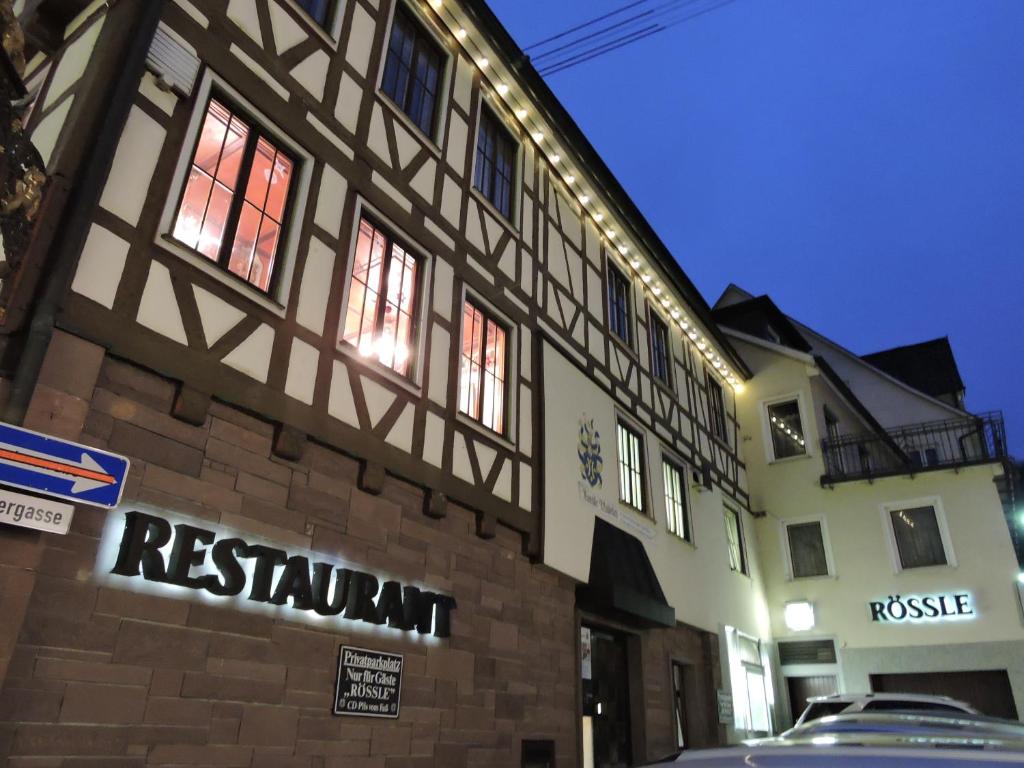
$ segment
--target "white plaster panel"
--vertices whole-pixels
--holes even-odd
[[[329,63],[329,56],[322,50],[317,50],[292,69],[291,74],[303,87],[319,101],[323,100],[325,85]]]
[[[449,353],[450,349],[450,333],[435,322],[431,328],[430,364],[428,388],[430,399],[443,406],[447,403]]]
[[[368,71],[371,49],[374,37],[374,18],[359,4],[355,2],[351,28],[345,53],[346,59],[353,68],[365,78]]]
[[[328,404],[328,414],[354,427],[360,427],[354,402],[347,368],[345,364],[339,360],[334,360]]]
[[[325,163],[321,180],[314,217],[314,222],[328,232],[336,237],[340,236],[344,206],[345,197],[347,190],[347,180],[330,165]]]
[[[87,237],[71,287],[74,292],[87,297],[110,309],[113,304],[129,251],[129,243],[103,227],[93,223]]]
[[[192,19],[203,28],[207,28],[209,25],[209,19],[197,9],[192,3],[187,0],[174,0],[175,3]]]
[[[361,86],[347,73],[342,73],[338,97],[334,112],[335,117],[349,132],[354,134],[357,130],[359,113],[363,94]]]
[[[132,225],[137,225],[145,202],[155,166],[160,155],[166,132],[161,126],[137,106],[132,106],[117,148],[109,175],[100,200],[100,206]]]
[[[188,344],[177,301],[174,294],[169,269],[158,262],[152,261],[136,318],[141,325],[182,344]]]
[[[194,284],[193,290],[207,347],[212,346],[241,321],[246,316],[244,312],[233,305],[224,301],[210,292]]]
[[[587,296],[586,305],[590,315],[599,320],[603,318],[603,294],[601,282],[601,274],[595,269],[588,265],[586,269],[587,273]]]
[[[413,137],[411,133],[402,126],[399,121],[393,121],[392,125],[395,135],[399,164],[402,169],[405,169],[419,153],[422,149],[422,145]]]
[[[474,445],[479,467],[482,477],[486,478],[489,474],[498,459],[498,455],[496,450],[478,441],[474,441]]]
[[[371,427],[375,427],[385,415],[396,399],[396,394],[366,376],[361,376],[360,378]]]
[[[532,334],[529,328],[524,326],[519,329],[519,335],[521,346],[521,351],[519,368],[520,376],[528,380],[532,380],[532,358],[533,354],[532,347]]]
[[[528,253],[524,251],[522,255],[520,266],[520,284],[523,291],[527,296],[533,297],[535,271],[534,258]]]
[[[566,200],[562,195],[557,195],[558,199],[562,228],[571,243],[578,249],[582,249],[582,227],[579,215],[575,207]]]
[[[418,194],[429,203],[433,203],[437,165],[435,160],[431,158],[427,158],[421,167],[414,175],[410,182],[410,188]]]
[[[412,453],[413,430],[415,409],[411,404],[407,404],[384,440],[407,453]]]
[[[468,114],[471,108],[474,67],[472,63],[465,57],[459,56],[457,61],[455,73],[454,101]]]
[[[387,139],[387,132],[382,109],[379,103],[374,103],[372,111],[367,145],[388,167],[392,166],[390,148]]]
[[[328,301],[332,283],[335,259],[335,252],[316,237],[312,237],[303,272],[296,314],[296,319],[299,324],[317,334],[323,333]]]
[[[452,461],[452,471],[454,475],[471,484],[475,482],[469,457],[465,437],[457,430],[454,434]]]
[[[547,266],[550,277],[567,288],[571,286],[566,260],[566,249],[561,233],[550,219],[548,225],[547,256]]]
[[[566,264],[570,280],[569,287],[573,296],[580,304],[584,304],[586,300],[583,291],[583,281],[582,277],[583,267],[583,260],[581,255],[571,247],[566,247],[565,251],[566,255]]]
[[[156,106],[167,115],[171,115],[179,99],[177,94],[173,91],[168,90],[164,90],[157,86],[155,77],[152,72],[148,71],[144,73],[140,83],[139,91],[146,99]]]
[[[521,452],[528,456],[532,455],[533,424],[532,391],[527,385],[520,385],[518,406],[519,426],[519,434],[518,445]]]
[[[522,236],[525,246],[532,249],[533,245],[533,217],[534,207],[532,199],[525,195],[521,197],[522,205]]]
[[[255,0],[230,0],[228,4],[227,15],[248,37],[262,47],[262,38]]]
[[[484,224],[486,228],[487,239],[490,251],[489,255],[494,255],[494,250],[504,230],[501,224],[485,209],[481,209],[482,211]]]
[[[268,3],[272,27],[274,41],[277,53],[281,54],[298,44],[308,39],[307,33],[292,17],[288,12],[281,8],[279,4],[272,0]]]
[[[466,237],[475,248],[482,254],[486,254],[486,247],[480,220],[481,213],[479,204],[471,198],[468,202],[468,206],[466,230]]]
[[[444,258],[437,258],[433,266],[434,272],[433,307],[434,311],[447,320],[451,320],[451,311],[454,283],[454,269]]]
[[[521,462],[519,466],[519,506],[528,511],[532,511],[532,468],[527,462]]]
[[[511,502],[512,496],[512,460],[503,460],[503,464],[495,483],[493,493],[499,498],[507,502]]]
[[[100,20],[94,23],[76,40],[65,50],[52,76],[45,102],[43,106],[44,109],[55,103],[69,88],[81,78],[87,67],[104,21]]]
[[[464,119],[457,114],[453,112],[450,121],[446,157],[448,163],[457,175],[462,176],[465,171],[466,151],[468,135],[468,127]]]
[[[604,365],[606,360],[605,353],[605,335],[602,328],[597,324],[587,321],[588,335],[588,351],[600,364]]]
[[[266,383],[275,333],[273,328],[267,324],[263,324],[237,347],[223,358],[223,362],[229,366],[261,382]]]
[[[371,180],[373,184],[382,190],[395,203],[401,207],[407,212],[411,213],[412,209],[412,202],[406,197],[380,173],[374,170],[371,174]]]
[[[513,238],[509,238],[506,244],[502,255],[498,263],[499,268],[510,280],[515,281],[516,277],[516,240]]]
[[[428,410],[426,416],[424,438],[423,459],[433,465],[439,467],[443,467],[443,455],[445,424],[445,420]]]
[[[444,217],[455,229],[459,228],[461,214],[462,194],[458,181],[446,174],[444,180],[442,193],[441,212]]]
[[[297,337],[293,339],[285,388],[285,394],[307,404],[312,405],[319,358],[319,351]]]
[[[454,240],[429,218],[424,218],[424,225],[427,230],[447,247],[449,251],[455,250],[455,244]]]
[[[349,159],[354,159],[354,152],[351,147],[342,140],[338,135],[336,130],[328,127],[318,118],[312,112],[308,112],[306,116],[307,121],[323,136]]]

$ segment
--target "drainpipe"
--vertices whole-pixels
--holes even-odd
[[[145,0],[136,6],[134,1],[128,5],[138,8],[117,76],[103,95],[98,114],[103,115],[84,163],[72,184],[68,200],[60,212],[61,217],[56,226],[57,238],[51,247],[43,268],[44,281],[32,312],[22,351],[1,421],[19,425],[23,423],[55,328],[55,318],[69,287],[75,266],[109,173],[115,151],[138,89],[150,45],[162,13],[164,0]]]

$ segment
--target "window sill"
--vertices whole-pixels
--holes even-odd
[[[898,575],[934,572],[944,570],[957,570],[957,564],[950,562],[943,564],[913,567],[908,568],[898,564],[894,574]]]
[[[221,267],[200,254],[192,251],[179,243],[168,234],[157,236],[157,244],[239,294],[251,300],[268,311],[279,317],[284,318],[286,307],[269,296],[250,286]]]
[[[668,532],[668,536],[673,539],[677,543],[686,547],[692,550],[698,549],[692,539],[688,539],[681,537],[674,533]]]
[[[606,334],[612,343],[616,345],[634,361],[639,367],[639,357],[637,352],[631,345],[616,334],[611,331],[610,327],[606,326]],[[631,316],[629,321],[632,321]]]
[[[822,581],[837,580],[837,576],[833,573],[829,573],[825,574],[812,576],[795,576],[787,573],[786,580],[790,582],[798,582],[802,583],[805,582]]]
[[[677,396],[671,382],[672,381],[666,382],[660,379],[652,373],[651,376],[652,381],[656,387],[660,389],[666,394],[674,398]]]
[[[504,436],[490,429],[484,425],[461,411],[457,411],[456,415],[456,419],[459,423],[472,429],[488,439],[500,445],[513,453],[517,451],[516,445]]]
[[[378,88],[377,92],[378,102],[390,111],[394,117],[400,121],[407,130],[420,140],[425,149],[435,156],[438,160],[442,160],[442,153],[439,145],[443,137],[439,135],[437,141],[421,129],[388,95]]]
[[[786,457],[779,459],[772,459],[769,463],[771,466],[797,462],[803,460],[811,459],[813,457],[809,452],[804,454]]]
[[[360,355],[355,347],[345,342],[341,342],[336,345],[337,350],[346,357],[355,362],[364,369],[375,372],[385,378],[390,382],[404,389],[413,395],[420,396],[422,392],[421,384],[416,380],[407,378],[381,363],[376,358]]]
[[[283,0],[284,3],[297,12],[301,24],[306,27],[314,34],[318,36],[334,50],[337,51],[340,43],[340,29],[344,8],[340,7],[341,3],[336,3],[332,10],[330,22],[333,32],[329,31],[313,19],[306,10],[302,8],[296,0]]]
[[[513,222],[500,211],[496,207],[483,193],[471,184],[470,189],[471,195],[486,208],[491,215],[495,217],[502,226],[510,233],[513,238],[518,240],[520,237],[520,230]]]

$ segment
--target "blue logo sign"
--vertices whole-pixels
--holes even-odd
[[[0,422],[0,484],[85,504],[109,508],[115,507],[119,503],[130,460],[121,456]]]
[[[579,433],[578,456],[580,464],[580,473],[582,478],[591,488],[602,487],[603,460],[601,453],[600,436],[593,419],[587,419],[585,415],[579,421]]]

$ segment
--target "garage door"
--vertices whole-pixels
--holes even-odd
[[[870,675],[872,690],[876,692],[945,695],[969,703],[984,714],[1016,720],[1018,716],[1006,670],[985,670],[979,671],[890,674]]]

